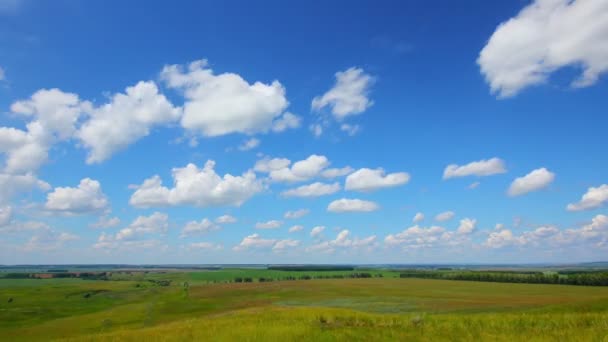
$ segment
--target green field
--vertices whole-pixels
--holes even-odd
[[[304,275],[350,275],[352,271],[331,271],[307,272],[263,270],[224,269],[226,270],[185,272],[181,271],[113,273],[110,280],[54,279],[0,279],[0,340],[22,341],[62,339],[92,341],[145,340],[157,341],[212,340],[404,340],[517,340],[608,341],[608,287],[506,283],[400,278],[396,271],[368,270],[375,277],[363,279],[276,280]],[[233,283],[234,277],[252,277],[252,283]],[[168,287],[149,280],[172,280]],[[268,282],[258,282],[259,277],[275,280]]]

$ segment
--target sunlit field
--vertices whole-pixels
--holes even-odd
[[[0,279],[0,335],[4,341],[66,339],[75,341],[150,340],[204,340],[212,336],[214,340],[392,340],[399,339],[432,340],[522,340],[603,341],[608,334],[608,287],[600,287],[545,284],[527,284],[400,278],[398,272],[370,270],[371,278],[283,280],[298,272],[235,269],[197,272],[155,272],[113,273],[114,280],[87,280],[72,278],[38,279]],[[347,271],[319,272],[316,276],[343,275],[356,273]],[[235,278],[250,278],[251,282],[234,282]]]

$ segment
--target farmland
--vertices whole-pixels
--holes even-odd
[[[52,339],[87,340],[178,340],[201,339],[211,336],[218,340],[248,339],[253,340],[300,340],[304,338],[319,340],[411,339],[424,340],[468,339],[603,340],[608,334],[608,287],[466,281],[436,279],[400,278],[401,272],[383,269],[349,270],[318,270],[218,269],[214,270],[148,270],[113,271],[106,273],[106,280],[77,278],[25,279],[0,279],[0,335],[10,340],[47,340]]]

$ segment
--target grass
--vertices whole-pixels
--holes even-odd
[[[158,273],[138,274],[121,281],[91,281],[76,279],[0,279],[0,339],[32,341],[65,338],[73,340],[170,340],[207,339],[212,336],[214,340],[346,340],[410,339],[417,340],[514,340],[579,340],[602,341],[608,334],[608,288],[558,285],[490,283],[407,278],[335,279],[239,283],[207,283],[235,276],[253,276],[238,270],[223,270],[186,273]],[[145,279],[172,279],[172,286],[155,286]],[[191,285],[186,293],[182,281],[189,281]]]

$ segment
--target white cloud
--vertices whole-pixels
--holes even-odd
[[[480,182],[476,181],[478,182],[474,182],[472,183],[468,186],[469,187],[467,188],[472,190],[477,188],[480,184]]]
[[[311,237],[315,238],[319,237],[326,228],[325,226],[316,226],[312,228],[310,234]]]
[[[443,179],[448,179],[457,177],[474,176],[488,176],[507,172],[504,161],[498,158],[492,158],[487,160],[482,160],[476,161],[460,166],[456,164],[450,164],[444,169]]]
[[[486,241],[485,240],[485,245],[492,248],[500,248],[511,245],[520,245],[524,243],[523,239],[513,234],[511,230],[507,229],[502,229],[502,230],[491,232]]]
[[[419,213],[416,213],[413,219],[414,224],[415,223],[418,223],[424,220],[425,216],[422,212],[417,212]]]
[[[537,0],[522,9],[518,15],[500,24],[480,53],[477,63],[490,86],[492,92],[501,97],[513,96],[526,87],[546,82],[551,73],[563,67],[572,66],[582,69],[581,75],[571,83],[573,87],[582,87],[594,84],[602,73],[608,71],[608,50],[604,48],[608,43],[608,20],[605,19],[608,14],[608,3],[603,0]]]
[[[7,225],[11,222],[13,214],[13,210],[11,206],[6,206],[4,207],[0,207],[0,227],[6,226]]]
[[[291,227],[290,227],[288,231],[289,233],[293,233],[298,232],[303,230],[305,228],[301,225],[295,225]]]
[[[317,138],[318,138],[322,135],[324,130],[322,125],[320,124],[311,124],[309,127],[309,129],[313,135]]]
[[[321,96],[315,97],[312,101],[312,109],[318,111],[325,107],[329,106],[334,117],[338,120],[342,120],[348,116],[362,113],[374,103],[368,97],[371,87],[374,82],[374,78],[368,74],[365,73],[363,69],[353,67],[344,71],[335,73],[336,81],[335,86]]]
[[[410,178],[409,173],[403,172],[385,174],[385,171],[381,168],[376,169],[362,168],[347,176],[345,184],[345,190],[367,192],[389,187],[393,187],[403,185],[408,183]]]
[[[258,82],[250,84],[239,75],[232,73],[226,73],[215,75],[209,67],[206,60],[198,60],[189,64],[186,71],[183,66],[175,65],[165,66],[161,73],[161,77],[170,88],[177,88],[183,90],[185,98],[184,111],[181,123],[184,128],[201,134],[205,136],[218,136],[233,133],[240,133],[251,134],[270,131],[274,125],[273,120],[279,118],[279,122],[285,119],[280,116],[288,105],[285,95],[285,88],[276,80],[269,84]]]
[[[601,186],[588,188],[587,192],[583,195],[581,199],[578,203],[574,203],[568,204],[567,209],[569,211],[579,211],[595,209],[600,207],[608,203],[608,184],[602,184]]]
[[[109,158],[116,152],[124,149],[129,145],[148,135],[153,127],[170,123],[176,121],[181,116],[181,109],[173,106],[164,95],[159,93],[157,85],[153,82],[146,82],[140,81],[136,85],[126,88],[125,93],[117,93],[111,97],[110,102],[94,109],[90,114],[89,119],[83,123],[78,132],[77,136],[88,150],[87,163],[99,163]]]
[[[184,238],[185,237],[202,234],[221,229],[221,227],[210,220],[205,218],[200,221],[191,221],[186,224],[182,229],[180,237]]]
[[[310,210],[306,209],[300,209],[298,210],[292,211],[288,211],[284,214],[284,218],[289,219],[298,219],[303,217],[310,213]]]
[[[276,220],[269,220],[271,221],[264,222],[260,222],[256,223],[255,228],[258,229],[276,229],[281,227],[283,223],[283,222]]]
[[[109,228],[117,226],[120,224],[121,220],[117,217],[116,217],[103,216],[99,217],[98,221],[90,225],[91,228]]]
[[[219,224],[229,224],[236,223],[238,219],[230,215],[223,215],[217,218],[216,218],[215,222]]]
[[[451,236],[446,235],[446,231],[443,227],[437,226],[433,226],[426,228],[416,225],[406,229],[400,233],[387,235],[384,241],[387,246],[396,246],[401,245],[406,248],[415,248],[430,247],[439,243],[445,242]]]
[[[76,94],[65,93],[57,89],[42,89],[33,94],[28,100],[17,101],[11,105],[11,111],[16,115],[30,119],[25,130],[6,127],[0,127],[0,153],[4,153],[8,156],[5,161],[5,171],[11,173],[26,173],[36,171],[48,158],[48,151],[54,143],[71,138],[75,130],[75,126],[81,113],[91,109],[90,102],[81,102]]]
[[[282,158],[273,158],[265,157],[257,161],[254,167],[255,172],[269,173],[273,171],[282,169],[288,167],[291,163],[290,159]]]
[[[162,250],[168,248],[168,246],[160,241],[152,239],[142,240],[119,240],[113,235],[104,232],[100,234],[97,241],[92,247],[96,249],[113,250],[123,250],[128,252],[132,252],[135,250],[156,250],[154,251]]]
[[[345,166],[347,167],[339,168],[335,168],[327,169],[321,172],[321,177],[330,179],[338,177],[345,176],[353,172],[355,170],[349,166]]]
[[[31,174],[19,175],[0,173],[0,205],[8,202],[15,197],[21,194],[35,189],[44,191],[48,191],[50,188],[49,184],[40,180]]]
[[[108,199],[101,189],[101,185],[98,181],[87,178],[82,179],[77,187],[58,187],[47,195],[47,200],[45,204],[45,209],[51,211],[75,215],[102,212],[108,209],[109,203]]]
[[[251,138],[246,140],[237,148],[241,151],[247,151],[255,148],[259,146],[260,144],[260,140],[256,138]]]
[[[376,241],[376,236],[374,235],[361,239],[357,238],[351,239],[350,237],[351,235],[349,230],[344,229],[338,233],[337,237],[333,240],[320,242],[317,244],[311,246],[306,250],[310,251],[326,253],[332,253],[338,248],[351,248],[355,249],[360,248],[370,248],[374,246]]]
[[[280,240],[275,243],[272,249],[276,252],[280,252],[290,248],[295,248],[299,246],[300,245],[300,241],[291,239],[283,239],[285,240]]]
[[[358,125],[353,125],[345,123],[344,123],[340,125],[340,130],[344,131],[345,132],[350,136],[354,136],[355,135],[360,131],[361,127]]]
[[[300,117],[289,112],[285,112],[282,116],[275,120],[272,127],[272,131],[277,133],[286,131],[288,129],[295,129],[300,127],[302,119]]]
[[[379,205],[375,202],[357,199],[351,199],[341,198],[343,199],[335,200],[329,204],[327,210],[331,212],[339,213],[350,212],[370,212],[375,211],[379,209]]]
[[[194,243],[190,243],[188,246],[188,250],[219,250],[223,249],[223,245],[216,244],[209,242],[196,242]]]
[[[262,238],[259,234],[251,234],[253,235],[246,236],[238,245],[233,248],[235,251],[239,251],[244,250],[251,248],[269,248],[273,246],[277,241],[276,239],[266,239]]]
[[[114,239],[119,241],[122,240],[132,240],[144,234],[163,233],[167,231],[169,224],[168,219],[168,215],[160,212],[155,212],[149,216],[139,216],[128,226],[122,229],[116,234]]]
[[[148,207],[174,205],[190,205],[200,207],[230,205],[239,206],[257,193],[263,190],[263,185],[256,177],[255,173],[251,170],[246,172],[241,176],[234,176],[227,174],[221,177],[215,172],[215,162],[209,159],[201,170],[195,164],[189,164],[183,168],[174,168],[172,172],[174,187],[170,189],[163,186],[159,176],[154,176],[144,181],[131,196],[130,204],[137,207]]]
[[[455,216],[455,213],[451,211],[445,211],[447,212],[443,212],[435,216],[435,220],[439,222],[442,222],[450,220]]]
[[[340,183],[336,182],[332,184],[328,184],[319,182],[316,182],[311,184],[302,186],[282,192],[282,195],[286,197],[316,197],[333,194],[341,190]]]
[[[458,234],[469,234],[473,233],[475,229],[477,224],[477,220],[475,219],[465,218],[461,220],[460,219],[460,224],[457,230]]]
[[[526,175],[522,177],[516,178],[511,184],[507,192],[509,196],[519,196],[530,192],[539,190],[547,187],[551,183],[555,180],[555,174],[551,172],[545,168],[540,168],[532,171]]]
[[[30,240],[23,246],[23,250],[27,252],[35,252],[55,250],[62,248],[66,242],[73,241],[79,239],[79,237],[73,234],[64,232],[59,232],[52,230],[48,229],[40,232],[30,238]]]
[[[330,163],[328,159],[325,156],[313,154],[306,159],[293,163],[293,165],[270,171],[269,177],[270,177],[272,181],[279,182],[299,182],[308,180],[319,175],[321,171],[328,167]]]
[[[40,124],[48,134],[55,135],[57,139],[63,140],[70,138],[76,130],[75,126],[81,113],[86,110],[90,110],[90,103],[80,101],[78,95],[71,93],[65,93],[58,89],[41,89],[32,95],[30,99],[15,102],[11,106],[11,112],[27,117],[30,117]]]

